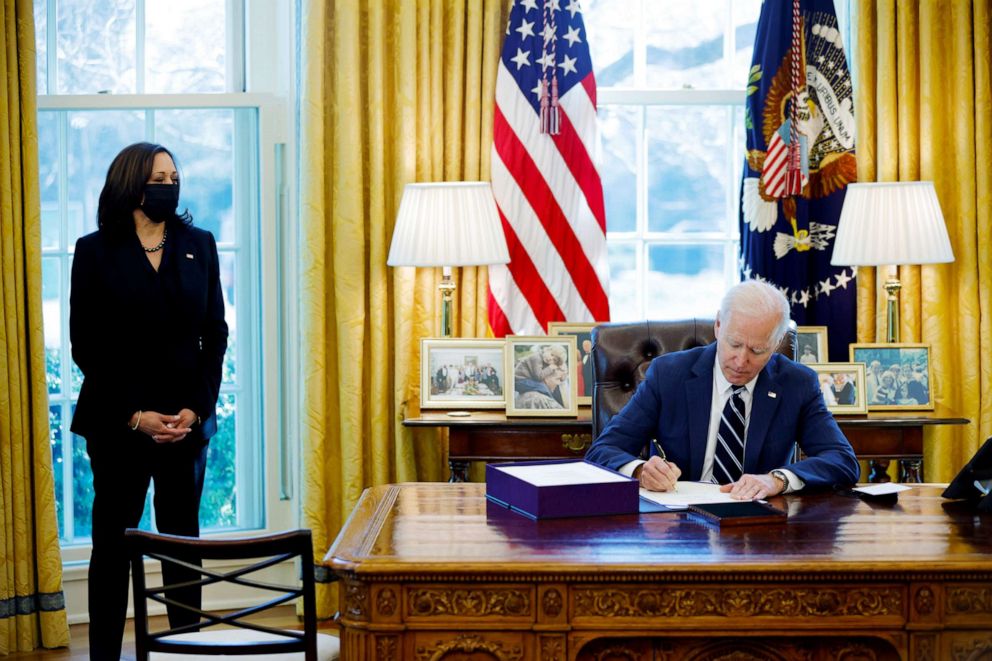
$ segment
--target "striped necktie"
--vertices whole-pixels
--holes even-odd
[[[723,410],[717,435],[717,441],[714,455],[713,476],[719,484],[727,484],[737,481],[743,473],[743,463],[745,439],[745,404],[741,394],[745,391],[745,386],[735,387]]]

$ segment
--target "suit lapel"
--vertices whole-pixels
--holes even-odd
[[[691,462],[688,479],[697,480],[701,478],[705,455],[710,414],[712,404],[713,372],[715,358],[716,344],[712,343],[702,352],[692,369],[693,377],[686,380],[685,387],[688,416],[689,446]]]
[[[743,469],[744,473],[754,473],[772,420],[783,393],[779,392],[776,381],[771,368],[772,360],[761,372],[755,385],[747,435]]]

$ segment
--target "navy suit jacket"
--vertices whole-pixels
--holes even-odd
[[[745,473],[762,474],[786,466],[810,487],[848,485],[858,481],[860,468],[852,448],[824,403],[815,371],[776,353],[758,376],[753,393],[743,467]],[[654,360],[630,401],[607,425],[586,454],[586,459],[615,470],[636,458],[652,437],[658,440],[670,461],[682,469],[682,479],[697,481],[701,479],[710,417],[716,350],[716,342],[707,346],[663,355]],[[789,465],[796,441],[808,458]]]
[[[220,278],[218,252],[211,232],[170,220],[160,268],[155,272],[134,232],[119,237],[99,230],[77,240],[72,267],[70,299],[70,334],[73,358],[84,376],[70,430],[85,437],[122,429],[132,414],[139,409],[174,414],[189,407],[202,420],[186,438],[204,442],[217,431],[215,411],[228,335]]]

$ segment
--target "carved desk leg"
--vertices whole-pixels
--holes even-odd
[[[450,476],[448,482],[451,483],[468,482],[468,470],[470,462],[462,460],[449,460],[449,466]]]
[[[900,481],[904,483],[920,483],[924,482],[923,473],[923,463],[922,459],[904,459],[900,461]]]
[[[887,471],[890,463],[890,459],[873,459],[869,461],[869,472],[868,481],[871,483],[886,483],[890,481]]]

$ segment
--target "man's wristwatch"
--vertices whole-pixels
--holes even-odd
[[[776,469],[771,471],[770,470],[770,475],[775,478],[781,481],[783,485],[782,489],[780,493],[785,493],[789,486],[789,481],[787,476],[782,470]]]

